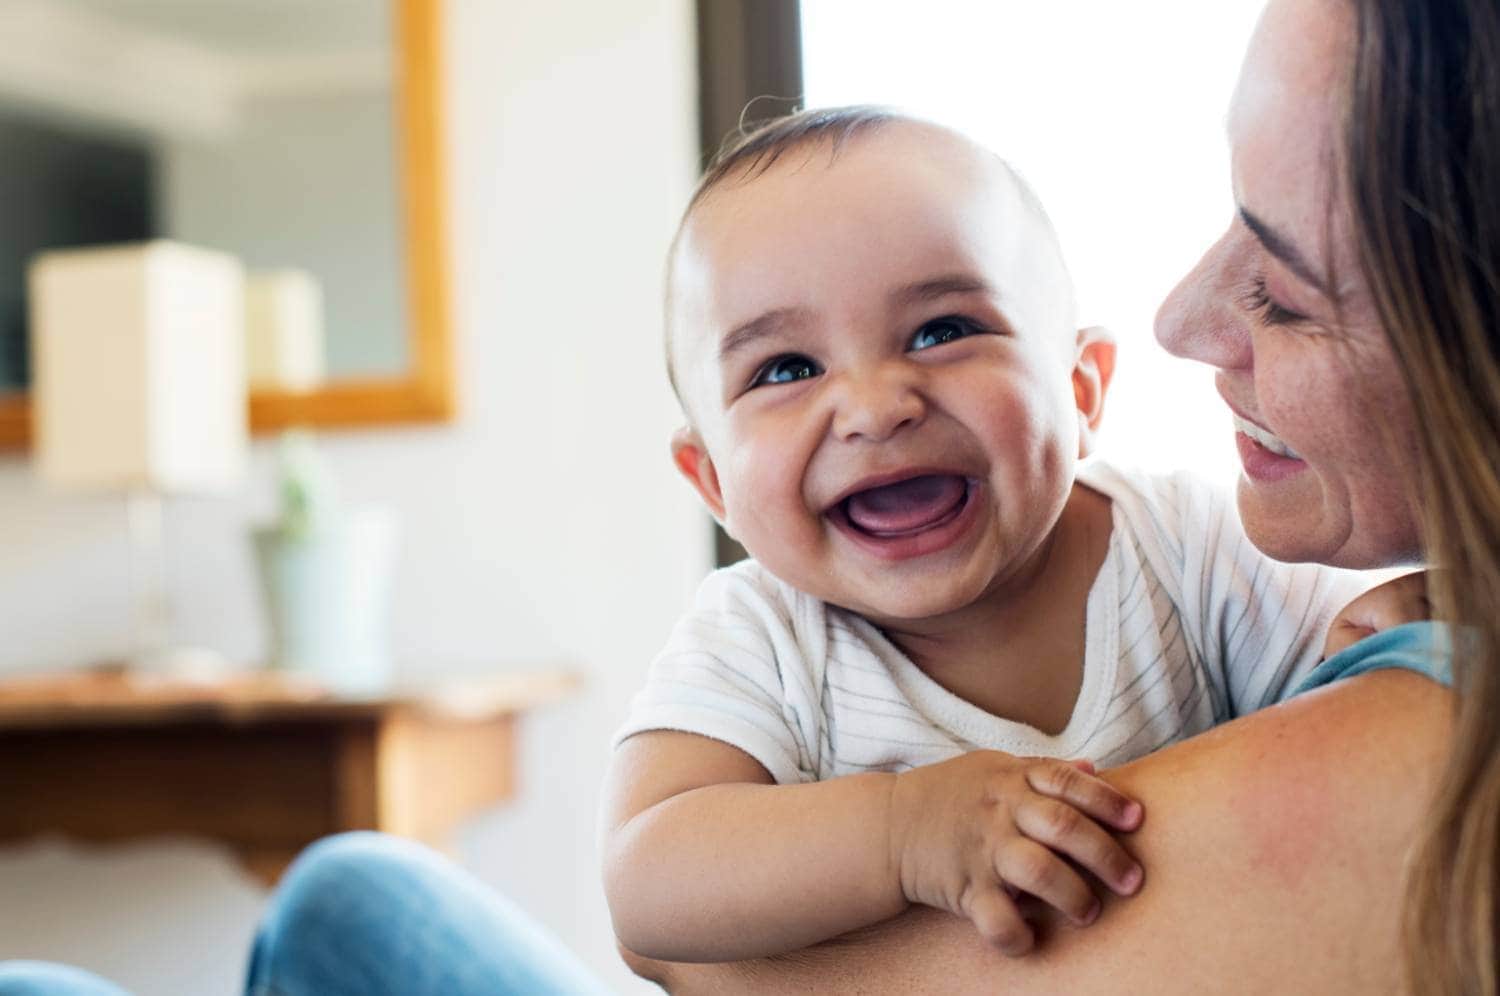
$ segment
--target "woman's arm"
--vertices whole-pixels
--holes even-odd
[[[982,944],[967,924],[946,914],[916,909],[867,931],[782,958],[722,965],[672,965],[626,956],[637,972],[663,982],[674,992],[910,992],[940,986],[944,992],[1364,992],[1400,990],[1402,973],[1397,929],[1404,861],[1446,752],[1451,694],[1426,678],[1391,670],[1356,678],[1251,715],[1109,773],[1109,779],[1146,806],[1147,820],[1128,842],[1149,872],[1145,888],[1128,902],[1104,897],[1105,913],[1088,931],[1073,930],[1042,914],[1037,952],[1023,960],[1007,959]]]

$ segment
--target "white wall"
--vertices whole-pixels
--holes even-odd
[[[660,259],[695,170],[692,17],[690,0],[582,0],[545,4],[448,0],[448,118],[454,293],[464,414],[455,426],[330,437],[325,448],[347,498],[388,503],[401,515],[404,539],[395,621],[397,649],[410,672],[431,674],[563,660],[587,674],[583,695],[525,720],[522,798],[462,831],[459,852],[467,864],[559,932],[571,947],[621,989],[645,990],[616,965],[598,881],[593,815],[610,731],[709,559],[706,522],[670,472],[665,446],[676,415],[660,367]],[[107,972],[145,996],[207,996],[235,991],[260,896],[216,850],[183,842],[81,853],[50,845],[0,852],[0,955],[59,958]],[[0,672],[85,661],[118,649],[129,633],[122,510],[103,500],[57,500],[38,493],[21,458],[5,458],[0,476]],[[180,637],[253,659],[265,643],[244,532],[249,519],[269,510],[268,451],[260,446],[252,483],[234,501],[181,503],[170,510]]]

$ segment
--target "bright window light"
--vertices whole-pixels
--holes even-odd
[[[1005,156],[1036,189],[1058,230],[1078,290],[1081,320],[1113,328],[1120,341],[1119,367],[1106,411],[1101,453],[1114,462],[1159,470],[1187,467],[1226,484],[1239,472],[1229,419],[1207,368],[1169,357],[1152,339],[1152,318],[1163,297],[1229,223],[1232,207],[1224,118],[1239,64],[1263,0],[1152,0],[1145,4],[1110,0],[924,0],[802,0],[805,100],[810,107],[872,102],[895,105],[959,128]]]

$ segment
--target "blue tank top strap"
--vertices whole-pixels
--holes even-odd
[[[1449,687],[1453,685],[1452,666],[1452,636],[1447,625],[1439,622],[1425,621],[1405,624],[1377,633],[1326,659],[1311,671],[1293,693],[1295,695],[1346,678],[1373,671],[1396,668],[1418,672]]]

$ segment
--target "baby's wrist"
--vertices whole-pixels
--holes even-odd
[[[916,776],[917,768],[906,772],[889,775],[886,817],[887,867],[889,877],[907,900],[912,901],[913,891],[910,887],[909,860],[911,839],[914,833],[914,816],[919,812],[920,778]]]

